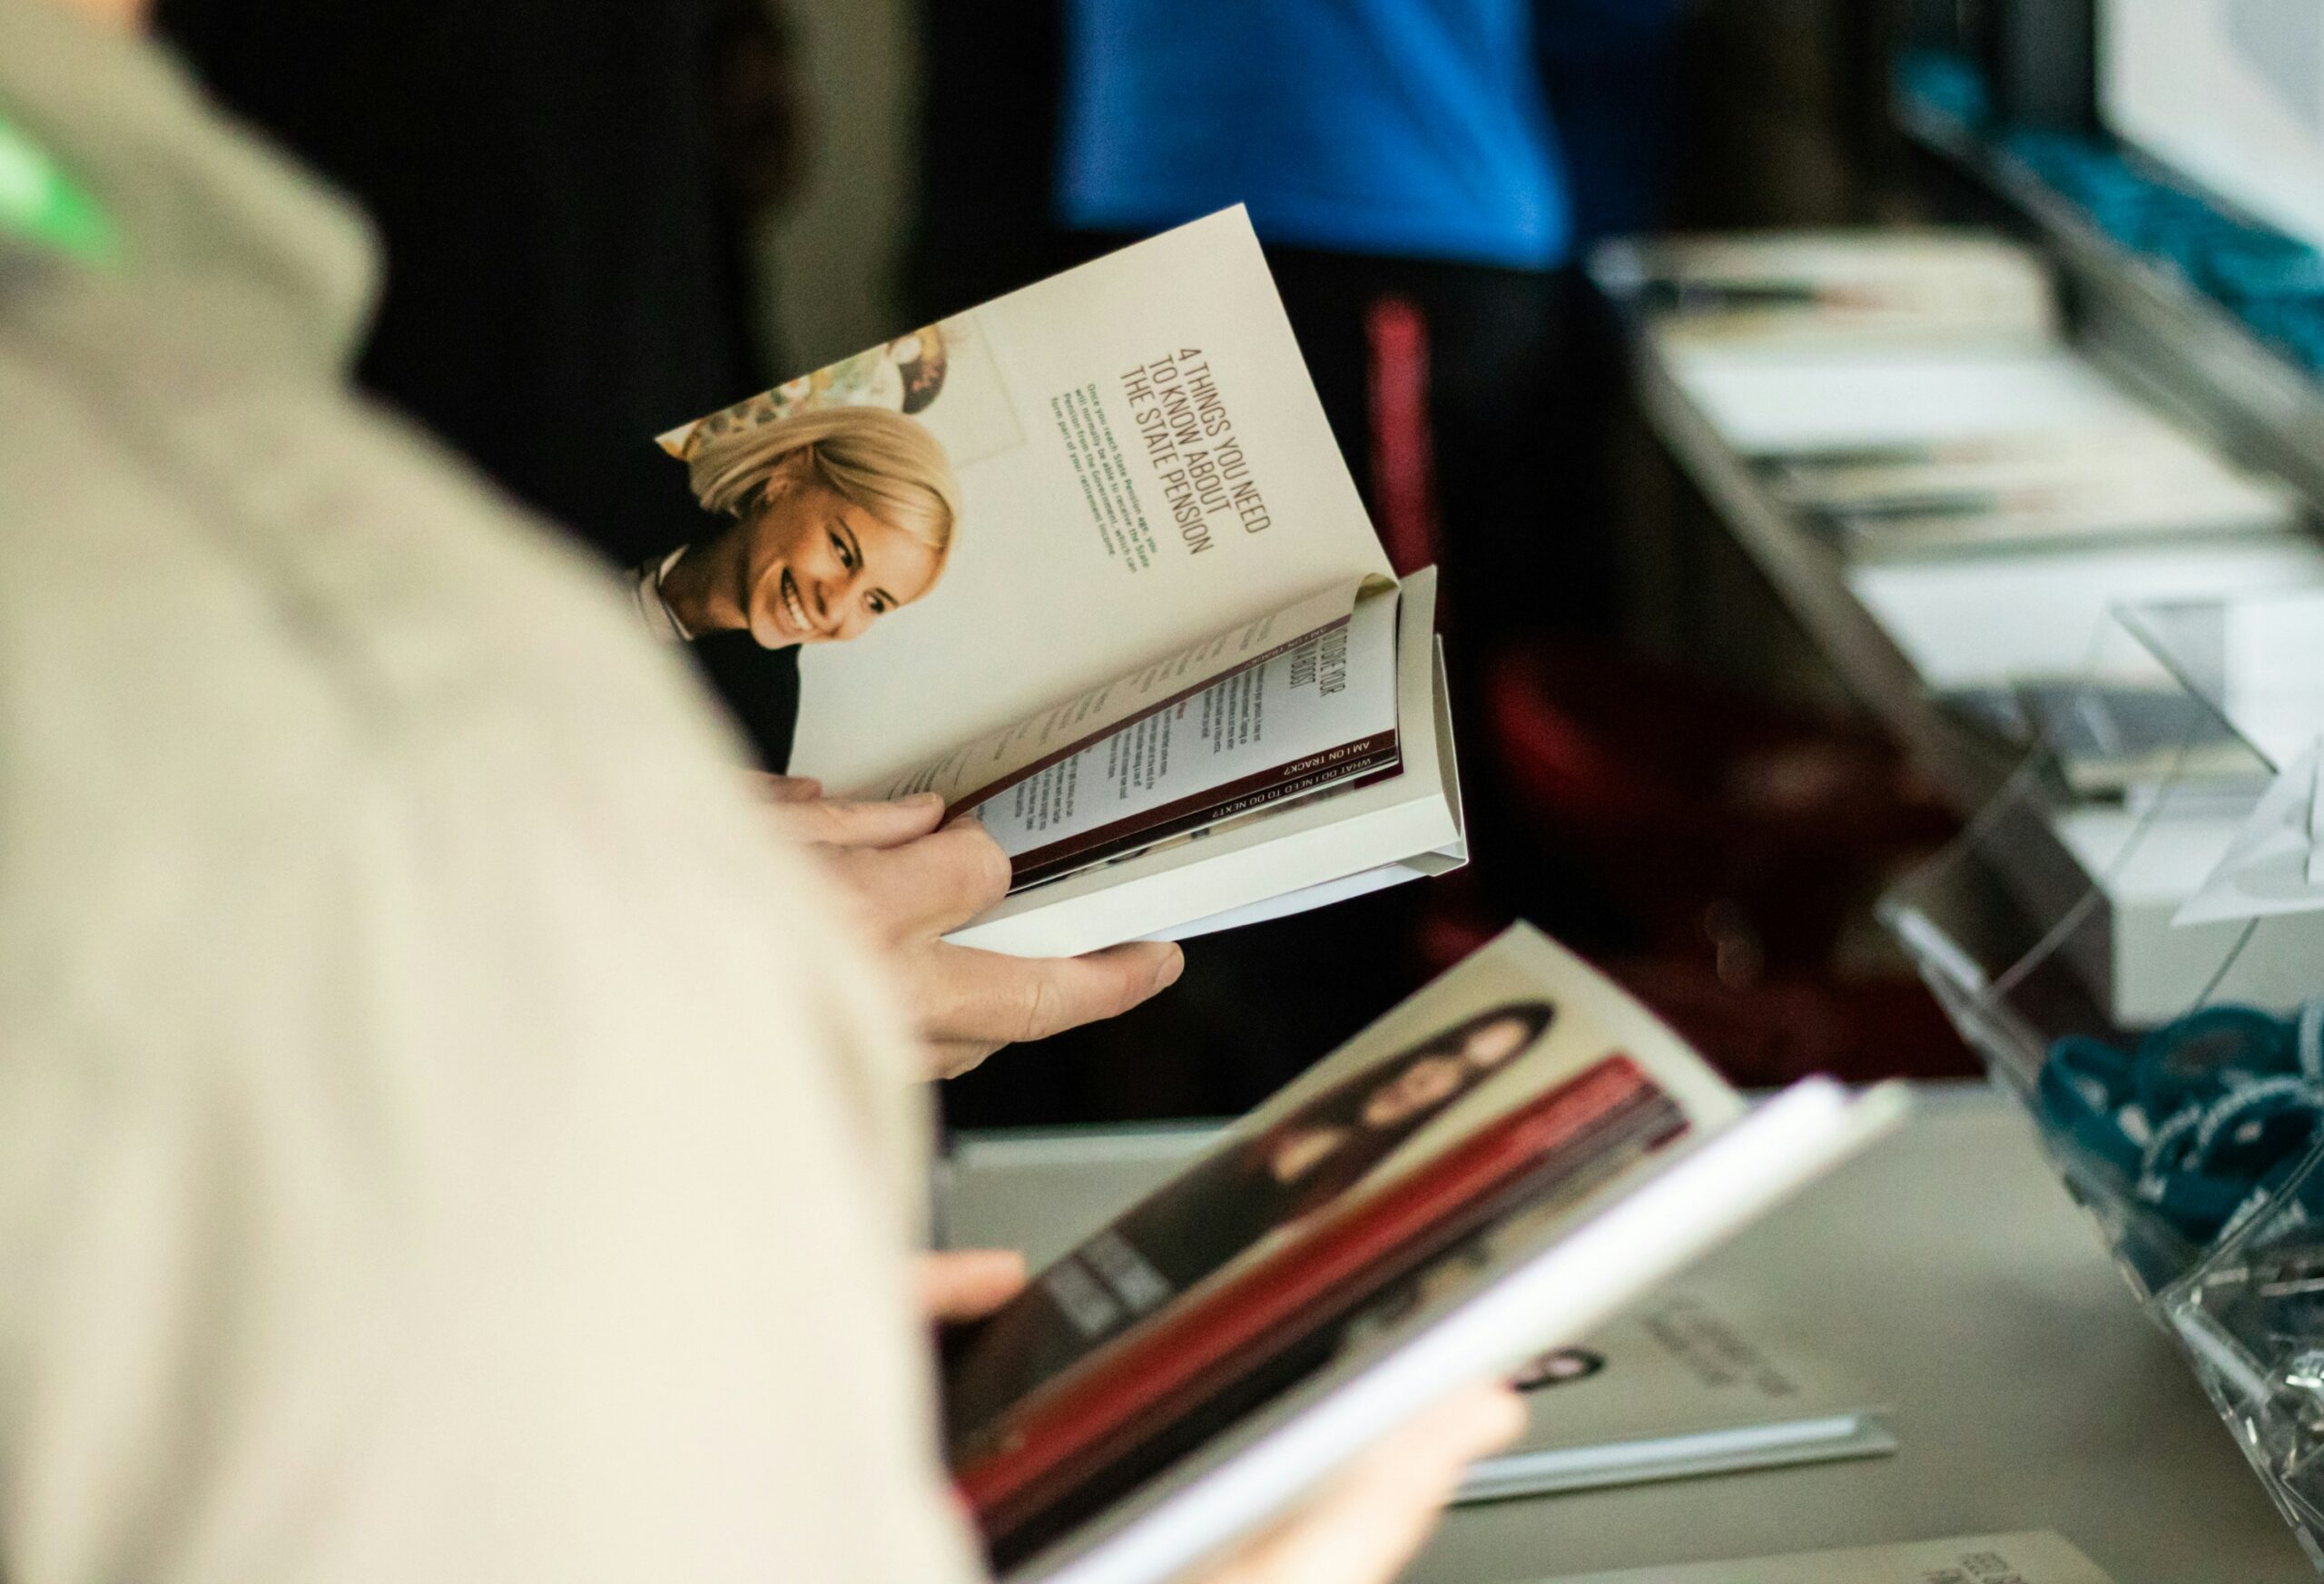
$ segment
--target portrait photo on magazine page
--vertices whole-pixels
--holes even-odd
[[[1140,1203],[1049,1270],[980,1332],[975,1365],[953,1376],[946,1404],[956,1433],[965,1437],[1038,1382],[1056,1377],[1162,1304],[1246,1259],[1294,1239],[1322,1213],[1417,1167],[1456,1135],[1512,1101],[1492,1080],[1515,1069],[1554,1022],[1555,1009],[1542,999],[1498,1004],[1294,1094],[1253,1117],[1242,1135]],[[1143,1295],[1140,1303],[1124,1303],[1123,1292]]]
[[[1230,212],[1178,228],[871,348],[656,436],[706,516],[702,534],[644,576],[683,639],[740,642],[795,657],[794,732],[785,767],[844,796],[890,796],[904,782],[960,795],[1028,773],[1352,615],[1354,588],[1393,581],[1335,446],[1246,216]]]
[[[691,642],[748,642],[769,653],[872,641],[889,616],[936,597],[969,520],[960,468],[1023,444],[1023,432],[970,313],[897,338],[664,435],[661,445],[687,466],[689,485],[709,518],[695,539],[649,571],[678,635]],[[798,703],[771,755],[787,762]]]

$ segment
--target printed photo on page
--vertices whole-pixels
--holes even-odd
[[[1726,1119],[1724,1091],[1650,1017],[1612,999],[1544,996],[1545,982],[1588,986],[1560,950],[1531,933],[1512,931],[1413,998],[1236,1125],[1196,1166],[1137,1205],[1054,1265],[983,1328],[975,1351],[952,1372],[946,1400],[957,1451],[986,1442],[1000,1428],[1000,1412],[1177,1296],[1283,1252],[1332,1218],[1418,1176],[1452,1149],[1534,1107],[1571,1124],[1560,1158],[1592,1187],[1622,1164],[1682,1136],[1695,1118]],[[1442,1279],[1465,1282],[1465,1266]]]
[[[703,534],[665,565],[643,570],[682,637],[743,634],[763,650],[797,650],[795,725],[788,767],[844,795],[886,795],[910,783],[937,787],[954,801],[999,790],[1350,617],[1358,589],[1393,579],[1331,435],[1248,222],[1238,209],[1210,217],[876,347],[660,436],[706,512]]]

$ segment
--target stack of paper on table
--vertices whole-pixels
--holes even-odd
[[[2003,345],[2050,340],[2058,327],[2054,297],[2043,265],[2030,250],[1985,231],[1895,229],[1665,237],[1609,244],[1593,258],[1590,271],[1604,288],[1644,313],[1671,339],[1729,345],[1777,340],[1786,345],[1929,339],[1954,345],[1972,339]]]
[[[1664,353],[1674,378],[1729,447],[1748,457],[1817,457],[1990,441],[1999,437],[2043,434],[2084,435],[2147,421],[2145,410],[2080,358],[2061,347],[2004,348],[1824,349],[1794,352],[1674,347]]]
[[[2024,688],[2160,690],[2180,685],[2172,674],[2123,622],[2156,599],[2242,596],[2324,584],[2324,547],[2306,535],[2283,535],[2201,545],[2115,545],[2017,556],[1887,563],[1850,568],[1847,585],[1932,693],[1955,698],[1996,694],[2014,707]],[[2188,796],[2185,782],[2151,819],[2140,787],[2124,786],[2130,806],[2057,809],[2014,822],[1995,859],[2040,918],[2057,919],[2097,887],[2100,904],[2066,942],[2065,955],[2115,1020],[2137,1026],[2181,1013],[2212,979],[2242,932],[2233,922],[2173,928],[2172,918],[2201,890],[2254,809],[2260,785],[2247,775],[2205,796]],[[2286,919],[2256,933],[2215,993],[2289,1009],[2316,988],[2312,964],[2324,958],[2324,931]]]
[[[2287,768],[2324,733],[2324,590],[2309,586],[2237,591],[2228,597],[2202,597],[2194,591],[2178,591],[2167,599],[2129,606],[2121,615],[2123,623],[2192,695],[2212,705],[2237,732],[2279,770]]]
[[[2206,784],[2254,790],[2267,779],[2267,765],[2212,710],[2168,681],[2145,685],[2046,680],[2021,684],[2015,691],[2033,743],[2036,743],[2071,792],[2081,798],[2136,796],[2144,790]]]
[[[1853,557],[1873,559],[2101,541],[2211,537],[2280,531],[2304,520],[2302,497],[2280,481],[2236,467],[2207,445],[2162,420],[2065,347],[1835,349],[1822,345],[1785,355],[1766,345],[1746,350],[1674,345],[1665,351],[1677,381],[1735,450],[1759,459],[1771,493],[1832,535]]]
[[[1856,558],[1889,558],[2104,538],[2185,537],[2281,530],[2300,523],[2306,512],[2299,494],[2280,481],[2243,472],[2178,430],[2143,416],[2102,428],[1787,456],[1769,459],[1769,484],[1778,497],[1830,533]]]
[[[1730,448],[1763,461],[1771,493],[1829,532],[1852,556],[1867,559],[2113,539],[2201,536],[2278,530],[2303,520],[2302,498],[2278,480],[2241,469],[2117,387],[2061,340],[2053,294],[2039,261],[2014,241],[1969,231],[1866,231],[1663,239],[1605,248],[1592,267],[1600,282],[1640,312],[1664,366]]]
[[[1896,1451],[1896,1440],[1870,1407],[1871,1396],[1827,1363],[1806,1354],[1737,1295],[1707,1280],[1682,1283],[1577,1347],[1560,1350],[1524,1372],[1530,1426],[1518,1444],[1472,1468],[1457,1500],[1477,1501],[1885,1454]]]
[[[2061,1536],[2043,1531],[1971,1537],[1740,1560],[1651,1568],[1554,1579],[1553,1584],[2112,1584],[2107,1575]]]

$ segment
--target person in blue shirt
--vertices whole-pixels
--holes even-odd
[[[1574,152],[1636,145],[1605,123],[1569,124],[1567,108],[1601,105],[1565,85],[1652,71],[1652,56],[1669,44],[1686,0],[1058,0],[995,8],[923,1],[929,74],[918,307],[934,317],[1100,250],[1238,202],[1247,204],[1333,428],[1396,566],[1441,565],[1467,810],[1478,851],[1532,850],[1496,779],[1485,684],[1496,654],[1544,635],[1608,625],[1616,585],[1596,482],[1610,359],[1579,359],[1576,257],[1598,216],[1640,217],[1652,168]],[[1145,1104],[1156,1074],[1202,1061],[1205,1094],[1227,1095],[1297,1054],[1328,1047],[1421,979],[1428,892],[1413,886],[1237,933],[1232,950],[1198,956],[1173,1005],[1088,1035],[1055,1069]]]
[[[1598,461],[1616,361],[1587,330],[1571,261],[1594,235],[1650,222],[1671,51],[1688,0],[1062,0],[981,6],[921,0],[915,10],[923,61],[916,216],[900,322],[931,322],[1157,230],[1238,202],[1248,203],[1335,434],[1399,566],[1444,565],[1469,817],[1481,851],[1509,835],[1478,706],[1492,650],[1546,631],[1605,625],[1614,603]],[[964,1122],[1039,1122],[1068,1094],[1084,1115],[1188,1114],[1245,1107],[1419,982],[1415,886],[1236,932],[1231,949],[1196,953],[1172,1002],[1049,1044],[1036,1056],[947,1097]]]
[[[1087,231],[1149,231],[1241,201],[1268,241],[1351,255],[1404,257],[1540,271],[1563,261],[1570,239],[1564,182],[1552,124],[1533,64],[1531,0],[1073,0],[1067,13],[1068,73],[1057,190],[1061,216]]]
[[[1571,181],[1543,77],[1546,59],[1620,55],[1652,44],[1675,22],[1685,0],[1065,0],[1054,200],[1062,224],[1107,239],[1145,234],[1239,202],[1249,207],[1334,427],[1399,567],[1442,560],[1452,611],[1472,653],[1510,637],[1602,616],[1604,550],[1576,523],[1564,521],[1535,461],[1552,449],[1575,221]]]

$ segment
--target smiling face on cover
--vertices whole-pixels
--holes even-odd
[[[768,648],[854,639],[881,616],[923,596],[936,583],[944,557],[929,545],[814,479],[803,456],[794,456],[777,467],[758,507],[732,531],[740,540],[733,596],[755,643]]]

